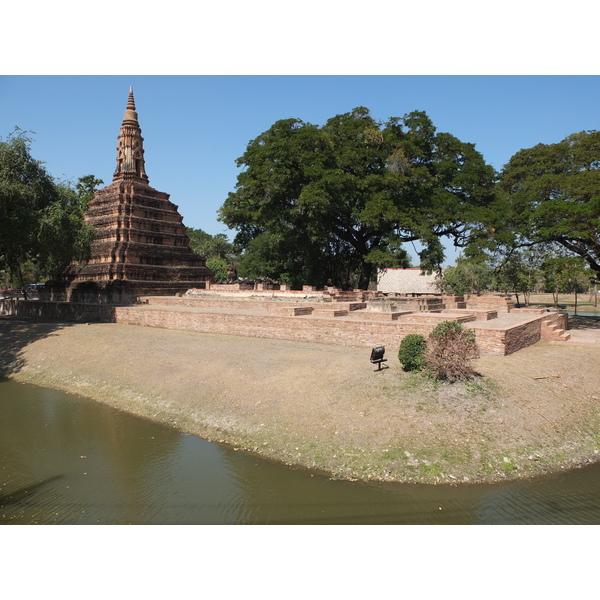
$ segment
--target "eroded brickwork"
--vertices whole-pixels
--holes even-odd
[[[490,326],[495,320],[474,320],[473,315],[440,313],[404,313],[391,320],[386,313],[369,312],[364,309],[345,311],[346,315],[335,316],[335,307],[329,315],[315,315],[315,307],[324,307],[327,303],[280,302],[263,299],[249,299],[243,302],[208,296],[203,301],[197,298],[144,298],[145,304],[129,306],[86,305],[75,303],[4,301],[0,306],[8,314],[83,322],[96,321],[228,335],[234,335],[363,347],[385,345],[388,355],[397,356],[401,340],[411,332],[427,336],[436,324],[447,319],[459,321],[475,331],[478,346],[482,355],[503,355],[510,354],[535,343],[541,339],[568,340],[566,315],[555,313],[523,313],[515,323],[496,327]]]

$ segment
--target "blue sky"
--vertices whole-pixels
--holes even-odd
[[[76,182],[79,177],[90,173],[110,184],[116,162],[116,145],[130,84],[133,88],[145,147],[146,168],[152,187],[170,194],[187,226],[202,229],[211,234],[227,233],[232,240],[233,233],[217,220],[217,210],[235,187],[238,171],[234,160],[243,154],[248,142],[280,119],[295,117],[321,126],[330,117],[365,105],[376,119],[383,120],[415,110],[426,110],[439,131],[450,132],[463,141],[474,143],[489,164],[500,170],[516,151],[541,143],[553,143],[576,131],[600,128],[600,76],[383,76],[289,75],[107,76],[103,75],[69,76],[28,76],[0,76],[0,135],[4,138],[16,127],[33,132],[32,155],[45,162],[53,177]],[[447,263],[452,262],[455,254],[450,248]]]

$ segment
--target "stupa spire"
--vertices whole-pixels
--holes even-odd
[[[127,109],[135,111],[135,104],[134,100],[133,89],[131,85],[130,88],[128,100]]]
[[[117,156],[117,166],[113,177],[113,181],[124,179],[137,179],[148,183],[148,177],[145,171],[143,140],[136,110],[133,89],[131,86],[120,132],[118,137]]]

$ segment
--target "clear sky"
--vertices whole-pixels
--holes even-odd
[[[277,120],[293,117],[321,126],[329,118],[362,105],[369,108],[373,117],[382,120],[417,110],[426,111],[439,131],[449,132],[466,142],[474,143],[489,164],[500,170],[516,151],[541,143],[556,143],[573,132],[600,128],[600,76],[394,76],[279,75],[115,76],[99,75],[77,76],[6,76],[0,76],[0,137],[5,138],[15,127],[34,132],[32,150],[34,157],[43,161],[54,177],[75,182],[83,175],[93,174],[109,185],[116,163],[116,144],[129,90],[132,85],[144,141],[146,166],[151,186],[170,195],[188,227],[200,228],[211,234],[227,233],[232,240],[235,235],[217,220],[217,210],[235,187],[238,171],[234,160],[242,155],[249,141],[270,127]],[[448,259],[451,263],[455,253],[449,249]]]

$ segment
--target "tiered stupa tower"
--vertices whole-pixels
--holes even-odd
[[[95,228],[96,236],[91,246],[91,259],[82,267],[72,267],[66,275],[69,291],[67,297],[72,300],[81,300],[110,302],[127,300],[140,295],[173,295],[191,288],[203,288],[212,280],[213,272],[205,266],[205,259],[192,252],[178,206],[169,201],[169,194],[157,191],[149,185],[145,168],[143,140],[131,88],[118,139],[116,168],[112,184],[97,191],[90,203],[84,219]]]

